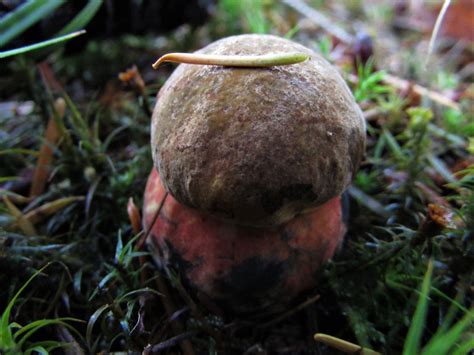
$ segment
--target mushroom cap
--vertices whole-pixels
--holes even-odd
[[[299,213],[308,211],[339,195],[346,189],[359,165],[365,149],[365,122],[362,114],[346,84],[337,71],[319,55],[299,44],[272,35],[240,35],[222,39],[203,48],[197,53],[235,55],[259,55],[273,53],[301,52],[310,54],[311,59],[299,64],[266,68],[241,68],[180,64],[159,92],[153,114],[151,139],[153,158],[166,189],[182,204],[201,211],[239,224],[262,227],[275,226],[288,221]]]

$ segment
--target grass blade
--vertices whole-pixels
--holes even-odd
[[[15,49],[0,52],[0,59],[6,58],[12,56],[28,52],[46,47],[51,45],[69,40],[85,33],[86,33],[85,29],[75,32],[62,36],[34,44],[27,46],[22,47]]]
[[[474,338],[470,338],[472,339],[469,339],[459,346],[453,353],[453,355],[464,355],[469,353],[470,350],[471,352],[473,348],[474,350]]]
[[[62,30],[57,33],[57,35],[64,35],[71,32],[76,31],[80,29],[85,27],[95,15],[98,11],[103,3],[103,0],[90,0],[87,4]]]
[[[437,353],[442,354],[446,354],[451,353],[450,350],[461,338],[465,329],[468,327],[473,325],[474,317],[474,310],[471,310],[458,322],[448,331],[445,333],[432,339],[426,346],[423,350],[423,355],[427,355]]]
[[[10,200],[6,194],[2,196],[4,203],[11,215],[11,216],[15,218],[15,223],[18,227],[26,236],[30,236],[37,235],[37,232],[34,226],[23,214]]]
[[[89,348],[91,351],[93,346],[92,341],[92,331],[94,326],[96,322],[105,311],[111,307],[107,304],[104,304],[93,313],[89,319],[86,330],[86,342]]]
[[[404,158],[404,154],[399,144],[395,138],[388,130],[384,129],[382,135],[382,137],[384,137],[386,143],[390,151],[395,157],[395,158],[400,159]]]
[[[34,150],[29,149],[15,148],[12,148],[8,149],[0,150],[0,157],[1,155],[16,154],[21,154],[35,156],[39,156],[39,152]]]
[[[416,355],[420,353],[420,345],[424,327],[428,306],[428,299],[430,288],[433,269],[433,263],[431,259],[428,263],[428,267],[423,280],[419,299],[408,333],[407,337],[405,341],[403,352],[404,355]]]
[[[53,201],[44,204],[30,211],[23,216],[30,223],[35,224],[39,223],[48,216],[53,215],[59,211],[65,208],[71,204],[77,202],[84,201],[84,196],[72,196],[70,197],[63,197]]]
[[[9,326],[9,318],[13,307],[17,300],[20,295],[25,289],[33,280],[37,276],[51,264],[49,263],[34,273],[23,285],[17,292],[10,301],[4,311],[0,320],[0,345],[3,351],[13,350],[15,346],[14,339],[11,330]]]
[[[46,326],[51,325],[62,325],[67,327],[71,327],[64,321],[81,321],[74,318],[59,318],[57,319],[43,319],[32,322],[27,325],[20,330],[15,334],[15,339],[22,338],[18,341],[17,346],[21,350],[26,341],[36,332]]]
[[[38,21],[52,12],[58,7],[64,3],[64,0],[38,0],[34,1],[28,1],[13,11],[4,16],[0,21],[0,47],[4,46],[13,39],[36,23]]]
[[[25,351],[25,355],[29,355],[35,353],[39,354],[40,355],[49,355],[49,352],[42,346],[34,346],[26,352]]]
[[[49,355],[53,349],[70,347],[69,343],[54,341],[41,341],[36,343],[29,345],[28,352],[39,351],[35,349],[42,348],[47,352],[45,354]],[[27,352],[24,353],[27,354]]]

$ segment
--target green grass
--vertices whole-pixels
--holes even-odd
[[[15,322],[10,322],[12,310],[20,296],[30,283],[50,265],[47,264],[32,275],[15,294],[9,302],[0,319],[0,351],[8,355],[20,353],[31,354],[35,352],[44,353],[48,353],[54,349],[68,346],[68,344],[57,341],[45,340],[34,342],[28,341],[34,334],[42,329],[53,325],[66,327],[74,329],[68,322],[74,321],[78,321],[78,319],[67,317],[51,319],[30,320],[28,324],[23,326]]]
[[[455,164],[468,162],[472,120],[467,101],[462,103],[460,112],[440,108],[423,101],[415,103],[383,84],[383,72],[374,70],[373,62],[355,68],[359,81],[349,85],[364,110],[376,109],[379,114],[368,122],[367,154],[350,193],[350,218],[348,235],[341,251],[325,269],[317,287],[310,293],[322,295],[318,302],[273,326],[262,329],[257,326],[269,322],[279,315],[257,315],[246,320],[232,314],[221,315],[199,299],[180,282],[179,272],[161,276],[146,250],[139,250],[137,243],[141,236],[132,230],[126,211],[130,196],[140,208],[147,175],[152,166],[149,142],[149,118],[144,107],[145,99],[116,81],[117,73],[136,62],[146,81],[146,94],[150,104],[168,72],[150,73],[148,68],[157,50],[151,37],[90,40],[83,53],[68,58],[55,51],[48,59],[51,71],[63,85],[64,90],[53,89],[48,81],[43,81],[29,53],[9,59],[4,80],[9,90],[1,93],[3,101],[19,103],[34,101],[33,109],[22,115],[9,110],[0,115],[0,184],[18,184],[34,168],[46,125],[57,97],[64,98],[67,105],[65,117],[60,126],[61,138],[54,150],[51,174],[45,193],[26,203],[17,202],[16,207],[24,213],[64,197],[83,196],[85,201],[78,200],[35,223],[37,235],[27,236],[11,223],[16,220],[8,206],[0,199],[0,283],[5,286],[0,293],[1,326],[0,347],[4,351],[47,352],[58,346],[69,346],[76,352],[124,351],[141,352],[148,344],[174,351],[178,349],[176,336],[190,339],[197,352],[240,353],[261,347],[272,353],[285,348],[325,353],[329,350],[311,341],[311,333],[318,331],[336,336],[385,353],[430,354],[441,349],[445,353],[464,354],[472,347],[473,323],[470,288],[473,279],[474,171],[472,165],[456,172],[452,170]],[[228,13],[206,25],[212,37],[238,33],[246,28],[254,32],[278,33],[268,13],[280,6],[262,1],[252,3],[220,1],[218,9],[227,9]],[[423,229],[429,203],[445,201],[452,216],[448,225],[430,234]],[[328,58],[334,49],[329,38],[323,34],[319,39],[309,38],[309,45],[316,43]],[[160,281],[166,285],[175,308],[170,320],[164,306]],[[7,194],[12,201],[20,194],[27,195],[27,189],[19,187],[16,193],[1,190],[0,198]],[[89,19],[98,8],[99,2],[89,1],[84,10]],[[160,51],[172,51],[177,43],[171,34]],[[296,41],[308,39],[304,28],[291,33]],[[183,331],[177,333],[172,326],[178,319]],[[305,300],[305,295],[288,307],[294,307]],[[39,271],[48,263],[47,275]]]
[[[0,59],[1,59],[18,55],[37,50],[56,44],[64,42],[72,39],[76,37],[85,33],[85,31],[78,31],[52,39],[36,43],[32,45],[22,47],[15,49],[0,52]]]
[[[243,32],[264,34],[270,32],[270,24],[265,14],[265,0],[244,0],[240,1],[228,0],[220,0],[218,4],[221,15],[226,24],[231,31],[236,33]]]
[[[28,1],[8,13],[0,19],[0,48],[4,46],[30,28],[42,19],[52,13],[61,6],[65,2],[62,0],[36,0],[32,1]],[[90,22],[102,5],[103,0],[90,0],[79,13],[58,32],[54,38],[18,48],[0,52],[0,59],[18,55],[56,45],[74,38],[86,32],[82,29]]]
[[[36,1],[29,1],[20,6],[0,19],[0,48],[5,46],[9,42],[36,23],[44,17],[59,7],[65,1],[61,0],[52,0],[50,1],[42,0]]]
[[[410,326],[404,345],[403,354],[406,355],[412,355],[419,354],[421,345],[422,337],[428,309],[430,285],[433,271],[433,263],[430,259],[428,266],[421,288],[420,296],[415,313],[411,319]]]

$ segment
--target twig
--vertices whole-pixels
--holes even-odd
[[[165,297],[161,298],[166,313],[169,319],[175,313],[176,309],[175,305],[171,300],[170,293],[161,273],[160,271],[155,280],[158,291]],[[152,221],[143,235],[142,239],[145,241],[147,240],[158,218],[166,200],[168,193],[166,192],[163,197],[153,217]],[[186,337],[180,343],[181,350],[184,355],[194,355],[195,353],[191,343]],[[184,327],[180,321],[176,319],[177,320],[172,321],[171,325],[175,334],[179,335],[184,333]]]
[[[202,313],[194,301],[182,285],[181,281],[178,276],[175,283],[176,287],[181,297],[185,302],[191,311],[194,317],[201,322],[201,329],[207,333],[215,339],[218,344],[222,343],[222,335],[217,331],[210,326],[209,326]]]
[[[157,288],[163,295],[162,300],[167,316],[170,317],[175,313],[176,308],[174,304],[171,300],[170,294],[168,288],[165,283],[160,273],[156,279]],[[183,354],[188,355],[194,355],[195,353],[191,343],[188,339],[182,339],[180,346]],[[171,323],[174,333],[179,335],[184,333],[184,327],[179,320],[175,319]]]
[[[160,273],[156,279],[156,285],[158,290],[164,297],[161,298],[166,313],[169,319],[175,312],[175,307],[170,298],[170,293]],[[142,232],[139,222],[140,218],[140,214],[132,198],[129,198],[127,206],[127,212],[135,234]],[[160,213],[168,194],[166,193],[160,203],[151,223],[146,232],[143,233],[137,244],[137,249],[140,250],[144,247],[145,242]],[[193,355],[194,351],[190,342],[186,338],[182,338],[180,344],[181,349],[184,355]],[[175,334],[178,334],[173,339],[177,341],[184,331],[184,326],[178,320],[170,321]],[[150,351],[154,351],[155,345],[152,349],[151,345],[150,345],[145,348],[144,353],[149,353]],[[141,266],[143,266],[145,262],[145,256],[140,256],[139,261]],[[146,274],[142,273],[140,278],[143,284],[147,278]]]
[[[271,326],[280,322],[284,320],[303,309],[314,303],[320,299],[320,295],[318,294],[301,303],[292,309],[273,319],[263,324],[257,326],[258,329],[265,328]]]
[[[318,333],[314,335],[315,341],[324,343],[324,344],[348,354],[369,355],[381,355],[381,353],[375,351],[370,349],[364,348],[356,344],[351,343],[347,341],[326,334]]]
[[[148,227],[144,234],[144,240],[146,241],[148,238],[158,218],[166,200],[168,196],[168,192],[165,192],[165,193],[154,215],[151,223]]]
[[[388,84],[402,91],[411,88],[413,92],[422,97],[426,97],[435,102],[441,105],[449,107],[459,111],[460,109],[458,103],[437,92],[424,87],[418,84],[412,84],[406,80],[389,74],[385,74],[383,80]]]
[[[321,27],[342,42],[346,44],[352,44],[354,41],[354,37],[350,34],[338,26],[334,25],[334,21],[329,19],[325,16],[316,10],[300,0],[283,0],[283,4],[284,3],[312,21],[312,22]]]
[[[460,108],[458,103],[437,92],[424,87],[418,84],[411,83],[410,81],[395,76],[387,73],[383,77],[383,82],[396,89],[403,92],[411,89],[414,93],[422,97],[426,97],[435,102],[441,105],[449,107],[459,111]],[[357,76],[353,74],[345,75],[347,80],[355,85],[359,80]]]

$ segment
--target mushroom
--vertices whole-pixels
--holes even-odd
[[[334,254],[346,231],[341,196],[350,183],[361,161],[365,146],[365,124],[363,116],[347,86],[336,70],[320,56],[308,49],[291,41],[268,35],[242,35],[225,38],[213,43],[197,52],[198,56],[216,55],[225,60],[227,55],[267,57],[274,54],[281,59],[284,53],[299,53],[310,59],[297,64],[253,68],[180,64],[159,92],[153,114],[151,138],[154,167],[149,177],[144,198],[144,228],[150,231],[148,243],[160,263],[173,265],[193,288],[240,311],[288,301],[301,292],[315,285],[317,272]]]
[[[191,288],[218,302],[223,307],[242,313],[284,306],[300,293],[317,285],[318,271],[333,255],[343,240],[346,229],[346,220],[341,197],[335,197],[312,211],[297,216],[290,221],[275,228],[256,228],[225,222],[187,207],[178,202],[172,195],[166,193],[156,169],[153,169],[148,179],[144,201],[143,219],[144,229],[150,231],[147,243],[157,264],[166,267],[171,266],[179,271],[181,277]]]
[[[233,223],[261,227],[276,226],[288,221],[298,214],[311,210],[340,195],[349,185],[363,155],[365,147],[365,122],[362,114],[347,86],[335,68],[314,52],[291,41],[268,35],[241,35],[222,39],[200,50],[197,54],[238,55],[266,55],[274,53],[297,52],[308,54],[311,59],[297,64],[264,68],[239,68],[219,66],[180,64],[159,92],[153,115],[151,138],[153,158],[165,188],[182,204]]]

